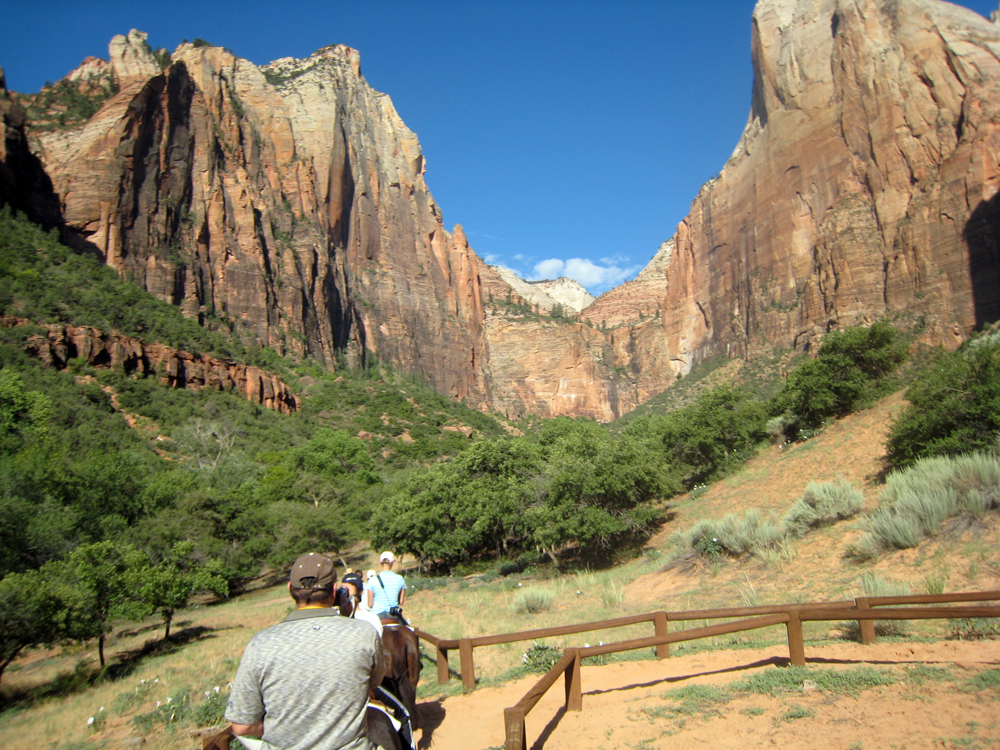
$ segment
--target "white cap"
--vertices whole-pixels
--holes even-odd
[[[386,551],[381,554],[379,559],[380,563],[382,562],[395,563],[395,558],[394,554],[390,551]]]

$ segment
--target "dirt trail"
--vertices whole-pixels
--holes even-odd
[[[720,686],[787,663],[787,647],[759,649],[710,651],[671,657],[662,661],[630,662],[582,668],[584,710],[579,713],[562,713],[563,683],[559,680],[527,717],[528,746],[550,750],[562,748],[735,748],[774,747],[816,750],[945,748],[1000,748],[1000,683],[976,692],[965,687],[970,678],[987,670],[1000,668],[1000,641],[931,643],[840,644],[806,649],[809,666],[851,668],[867,665],[894,669],[901,679],[896,684],[865,690],[856,697],[832,694],[821,690],[799,691],[775,698],[751,694],[726,703],[709,701],[703,709],[713,715],[656,716],[677,703],[661,698],[665,691],[688,686]],[[480,750],[504,745],[503,708],[513,706],[539,677],[535,676],[497,687],[479,689],[470,694],[421,703],[420,710],[426,727],[419,747],[437,750]],[[949,680],[922,682],[916,674],[907,681],[905,669],[925,664],[950,670]]]

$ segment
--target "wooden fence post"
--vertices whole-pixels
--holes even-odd
[[[449,675],[448,650],[436,645],[436,654],[437,676],[438,684],[444,684],[449,680]]]
[[[471,639],[465,638],[459,640],[460,662],[461,674],[463,685],[463,692],[470,692],[475,689],[474,661],[473,654],[473,648]]]
[[[525,710],[518,706],[504,709],[505,733],[505,750],[524,750],[527,745],[526,739],[525,718]]]
[[[656,637],[666,637],[668,634],[668,616],[666,612],[661,611],[654,613],[654,632]],[[669,658],[669,643],[663,643],[656,646],[656,655],[658,659]]]
[[[565,672],[565,707],[567,711],[582,711],[582,690],[581,667],[581,657],[578,649],[574,649],[566,649],[573,654],[573,662],[567,668]]]
[[[874,620],[868,619],[858,620],[862,644],[868,645],[876,642],[875,624]],[[855,608],[859,610],[871,610],[867,597],[859,597],[855,599]]]
[[[797,612],[789,612],[789,619],[786,625],[790,659],[791,664],[795,666],[805,666],[805,658],[803,634],[801,621]]]

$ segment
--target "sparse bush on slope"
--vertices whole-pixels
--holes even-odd
[[[888,550],[913,548],[926,537],[935,535],[945,520],[961,513],[977,515],[1000,508],[1000,458],[986,454],[969,454],[955,457],[936,457],[922,459],[910,468],[890,474],[879,498],[879,506],[865,521],[866,532],[849,550],[849,554],[860,559],[870,559]]]
[[[798,537],[815,528],[854,516],[863,508],[863,494],[848,483],[841,482],[811,483],[807,486],[804,494],[783,517],[782,521],[787,534]]]
[[[863,499],[862,493],[845,482],[831,483],[810,483],[801,499],[781,518],[757,509],[749,509],[744,514],[730,513],[720,520],[706,519],[698,522],[689,530],[675,533],[671,541],[683,555],[692,550],[710,558],[725,555],[736,557],[749,553],[765,559],[774,551],[782,547],[790,537],[801,537],[811,529],[853,516],[861,510]]]

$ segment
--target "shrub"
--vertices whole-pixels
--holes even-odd
[[[561,652],[556,648],[532,642],[532,646],[522,655],[522,665],[527,671],[541,673],[546,673],[558,662],[561,657]]]
[[[515,599],[515,610],[521,614],[536,614],[547,612],[552,606],[555,600],[555,592],[545,589],[530,589],[521,591]]]
[[[790,374],[785,385],[772,401],[772,413],[785,413],[788,417],[785,429],[786,435],[793,438],[799,429],[816,429],[829,417],[841,416],[867,405],[884,393],[884,381],[906,357],[906,345],[897,339],[897,333],[888,323],[880,322],[868,327],[853,327],[826,335],[815,359],[806,361]]]
[[[848,482],[811,483],[807,486],[803,497],[795,503],[782,520],[787,533],[799,537],[811,529],[851,517],[859,513],[863,505],[863,494],[848,483]]]
[[[685,549],[692,549],[708,557],[724,554],[735,556],[752,553],[780,544],[785,539],[785,532],[780,520],[770,514],[766,514],[758,509],[751,509],[742,515],[731,513],[719,520],[706,519],[699,522],[688,531],[675,534],[673,542]]]
[[[907,467],[926,457],[958,454],[996,449],[1000,428],[1000,341],[994,335],[971,340],[963,348],[951,353],[939,353],[928,365],[923,373],[905,393],[909,404],[892,426],[887,444],[889,460],[897,467]]]
[[[925,536],[935,534],[945,520],[964,511],[979,515],[1000,505],[1000,457],[980,454],[953,457],[940,456],[922,459],[908,469],[891,473],[879,498],[879,507],[865,522],[866,533],[850,551],[853,556],[865,559],[876,556],[886,549],[905,549],[917,546]]]

